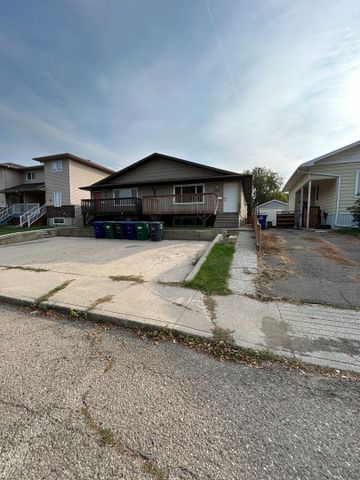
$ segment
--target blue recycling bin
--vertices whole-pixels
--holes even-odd
[[[105,235],[104,222],[100,221],[94,221],[92,225],[94,230],[95,236],[96,239],[100,239],[105,238]]]
[[[126,239],[131,240],[136,240],[137,238],[136,226],[136,222],[132,221],[128,221],[124,223],[125,231],[125,235]]]
[[[257,217],[259,222],[261,226],[261,229],[264,230],[266,229],[266,224],[267,216],[269,215],[258,214]]]

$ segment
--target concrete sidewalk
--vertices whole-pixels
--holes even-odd
[[[164,272],[152,278],[147,264],[148,277],[140,281],[136,278],[114,281],[107,275],[99,276],[99,268],[92,273],[85,263],[81,270],[75,263],[73,270],[69,261],[61,272],[57,263],[55,271],[51,269],[51,264],[47,263],[48,271],[23,270],[32,266],[21,267],[17,262],[12,268],[0,267],[0,294],[3,300],[16,302],[21,301],[33,303],[39,298],[60,286],[65,287],[53,293],[45,305],[60,307],[74,311],[86,311],[91,319],[106,319],[125,326],[147,326],[164,327],[191,334],[210,336],[215,325],[234,331],[233,335],[237,345],[259,349],[268,349],[280,354],[292,356],[309,363],[360,372],[360,312],[312,305],[296,305],[283,302],[261,302],[238,293],[222,297],[215,297],[215,311],[209,311],[207,299],[201,292],[176,286],[173,282],[165,283],[161,279],[169,276]],[[249,246],[248,232],[240,232],[234,263],[235,268],[241,269],[242,253],[242,237]],[[170,248],[162,241],[164,255]],[[31,249],[27,244],[27,259]],[[168,252],[166,258],[173,258]],[[5,248],[17,247],[2,247],[2,254]]]

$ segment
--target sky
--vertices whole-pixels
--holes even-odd
[[[31,157],[66,152],[70,152],[103,164],[117,170],[155,151],[239,172],[259,165],[271,168],[287,178],[298,164],[360,139],[360,0],[15,0],[0,0],[0,162],[10,161],[31,164]]]

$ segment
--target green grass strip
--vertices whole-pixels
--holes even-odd
[[[209,295],[217,294],[220,295],[226,295],[232,293],[228,287],[228,281],[230,273],[230,269],[235,249],[234,244],[226,242],[218,242],[213,247],[194,279],[186,285],[192,288],[198,289]]]
[[[360,228],[345,228],[343,229],[338,229],[334,231],[337,233],[342,234],[349,235],[357,237],[360,237]]]

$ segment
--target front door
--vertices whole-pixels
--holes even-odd
[[[223,195],[223,212],[230,212],[235,213],[233,212],[238,212],[238,184],[236,183],[225,182],[223,188],[224,188]]]

